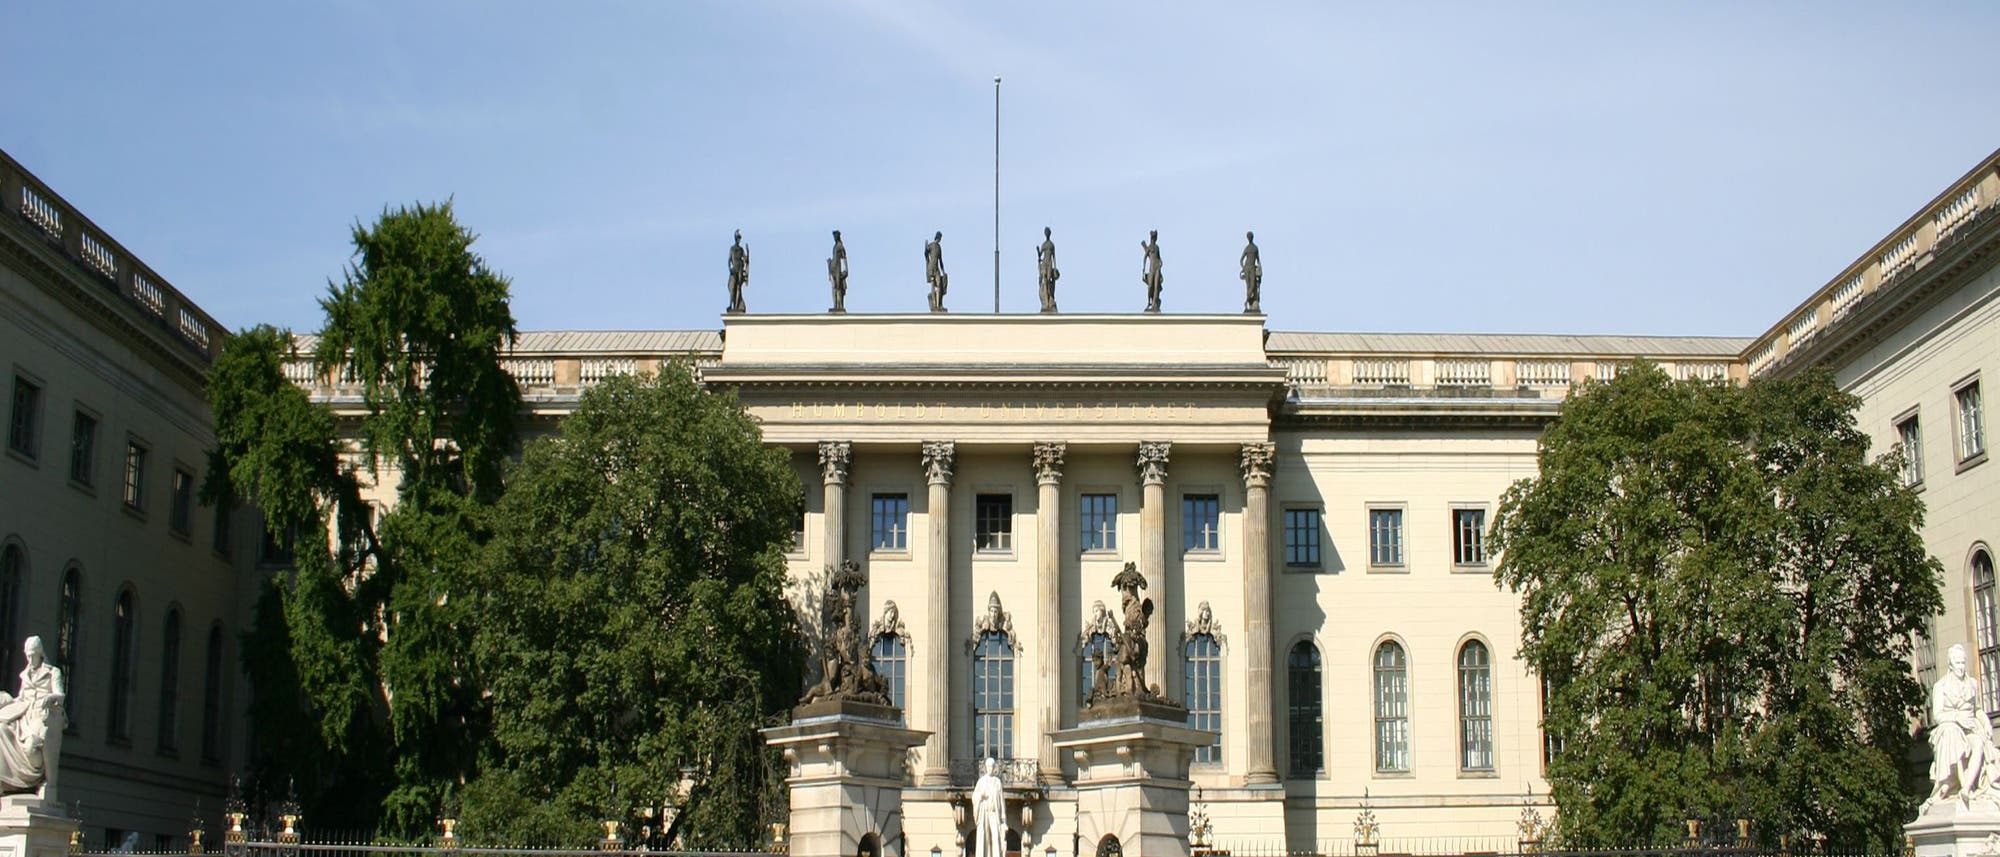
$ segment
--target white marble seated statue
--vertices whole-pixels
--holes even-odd
[[[19,675],[18,693],[13,696],[0,691],[0,791],[9,794],[38,791],[48,779],[51,736],[59,735],[65,725],[63,709],[65,689],[60,669],[47,662],[41,638],[31,635],[23,643],[26,665]]]
[[[1985,713],[1981,710],[1978,680],[1967,675],[1967,653],[1964,644],[1955,644],[1948,649],[1948,672],[1936,682],[1931,690],[1930,709],[1934,725],[1929,733],[1933,759],[1930,772],[1932,790],[1923,807],[1924,811],[1951,800],[1968,807],[1976,801],[1993,801],[2000,793],[1995,792],[1993,780],[2000,771],[2000,752],[1993,747],[1993,729]]]

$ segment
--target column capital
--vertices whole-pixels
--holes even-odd
[[[921,445],[922,463],[927,475],[928,484],[949,486],[952,479],[955,459],[955,441],[923,441]]]
[[[1036,442],[1033,446],[1033,463],[1038,483],[1054,484],[1061,480],[1066,448],[1066,442]]]
[[[1275,444],[1271,442],[1245,442],[1241,449],[1241,468],[1246,486],[1263,488],[1269,486],[1275,462]]]
[[[1165,441],[1141,441],[1138,446],[1137,465],[1143,485],[1163,484],[1166,478],[1171,442]]]
[[[830,485],[837,484],[844,485],[848,479],[852,448],[851,441],[821,441],[818,445],[818,455],[825,482]]]

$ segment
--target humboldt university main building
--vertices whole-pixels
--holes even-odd
[[[1008,836],[1025,850],[1072,852],[1076,763],[1051,736],[1078,724],[1095,650],[1117,633],[1115,575],[1132,563],[1155,603],[1145,680],[1188,708],[1189,725],[1212,734],[1189,774],[1216,846],[1307,849],[1349,839],[1362,811],[1375,817],[1386,851],[1399,839],[1459,837],[1473,850],[1508,849],[1525,810],[1547,814],[1538,680],[1518,661],[1518,600],[1496,584],[1486,537],[1503,490],[1536,472],[1537,439],[1572,389],[1646,358],[1678,377],[1743,382],[1826,364],[1862,403],[1858,418],[1880,454],[1901,443],[1928,508],[1924,537],[1945,570],[1946,607],[1911,665],[1929,682],[1942,648],[1964,642],[2000,712],[2000,641],[1991,546],[2000,543],[2000,470],[1989,464],[1983,373],[2000,374],[2000,154],[1996,152],[1851,261],[1829,258],[1826,284],[1778,284],[1804,299],[1756,338],[1294,332],[1260,314],[724,314],[712,330],[524,332],[508,359],[532,424],[546,431],[598,380],[691,357],[708,387],[734,390],[808,487],[789,563],[799,588],[845,559],[859,564],[870,650],[910,728],[929,732],[908,765],[898,843],[903,854],[959,854],[952,802],[976,777],[974,759],[996,757],[1008,789],[1036,796]],[[259,582],[282,559],[261,548],[255,513],[218,514],[193,499],[212,434],[201,385],[226,333],[215,320],[15,161],[0,155],[0,367],[11,396],[0,482],[0,626],[11,677],[21,636],[40,633],[71,681],[72,725],[60,752],[61,800],[82,800],[91,841],[141,834],[145,848],[179,843],[198,801],[210,816],[249,752],[237,645]],[[291,378],[334,410],[358,407],[358,392],[299,363]]]

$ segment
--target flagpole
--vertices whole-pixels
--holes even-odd
[[[994,81],[995,88],[994,205],[994,311],[997,315],[1000,311],[1000,255],[999,232],[1000,144],[1000,94],[1001,76],[995,76]]]

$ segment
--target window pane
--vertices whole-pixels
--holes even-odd
[[[1972,458],[1984,451],[1982,407],[1980,385],[1975,382],[1958,390],[1956,394],[1959,418],[1959,456],[1961,460]]]
[[[1904,455],[1903,472],[1904,485],[1913,486],[1923,482],[1923,471],[1921,433],[1919,419],[1914,416],[1898,425],[1899,442]]]
[[[160,693],[158,713],[158,747],[160,751],[170,753],[177,749],[178,716],[178,680],[180,660],[181,615],[178,610],[169,612],[165,620],[160,672]]]
[[[12,543],[0,548],[0,640],[11,641],[19,638],[17,626],[19,601],[21,592],[21,579],[24,572],[25,558],[20,548]],[[19,647],[8,645],[5,653],[0,656],[0,675],[16,675],[18,670],[16,653]]]
[[[97,420],[89,415],[79,411],[74,414],[72,441],[72,453],[70,465],[70,479],[83,485],[91,485],[93,477],[94,450],[97,427]]]
[[[1117,547],[1117,494],[1083,494],[1080,498],[1080,539],[1083,551],[1115,551]]]
[[[1185,551],[1219,552],[1219,496],[1211,494],[1196,495],[1185,495],[1183,499],[1183,546]]]
[[[37,454],[41,388],[27,379],[18,376],[14,377],[9,435],[9,446],[14,451],[32,458]]]
[[[1996,615],[1996,600],[1994,570],[1990,556],[1983,551],[1973,555],[1973,570],[1975,605],[1975,622],[1982,677],[2000,676],[2000,615]],[[1981,683],[1980,688],[1986,709],[1990,713],[2000,711],[2000,681],[1988,680]]]
[[[1197,634],[1189,639],[1185,648],[1185,698],[1189,714],[1188,725],[1193,728],[1216,732],[1215,737],[1209,745],[1197,748],[1194,761],[1198,763],[1218,763],[1222,761],[1221,733],[1221,646],[1211,634]]]
[[[906,702],[907,645],[899,634],[880,634],[875,637],[871,650],[873,668],[888,686],[890,700],[899,711],[899,716],[906,718],[904,711]]]
[[[1079,704],[1087,703],[1095,684],[1096,663],[1095,658],[1101,653],[1105,666],[1107,680],[1115,679],[1118,671],[1116,642],[1108,635],[1103,633],[1093,633],[1085,644],[1080,659]]]
[[[1013,757],[1013,650],[1005,636],[994,632],[985,632],[975,648],[973,663],[974,747],[976,758],[1008,759]]]
[[[908,500],[906,494],[875,494],[872,499],[871,529],[872,533],[872,548],[876,550],[907,550],[907,526]]]
[[[1493,769],[1492,738],[1491,677],[1488,651],[1482,643],[1473,640],[1462,648],[1459,660],[1460,765],[1465,770],[1485,771]]]
[[[1288,681],[1289,771],[1294,777],[1308,777],[1316,775],[1324,769],[1321,676],[1320,656],[1316,648],[1308,641],[1301,641],[1292,648],[1287,660]]]
[[[125,467],[123,502],[134,510],[143,509],[144,491],[143,479],[147,449],[136,444],[128,444]]]
[[[1321,565],[1321,511],[1316,508],[1286,509],[1284,519],[1285,561],[1288,566],[1300,566],[1315,567]]]
[[[1402,509],[1377,509],[1370,511],[1370,549],[1371,565],[1403,565],[1402,524]]]
[[[222,629],[218,626],[212,628],[208,638],[205,665],[203,711],[202,760],[209,762],[220,761],[221,707],[221,685],[223,664],[222,643]]]
[[[1374,686],[1376,733],[1376,770],[1387,772],[1408,771],[1408,741],[1409,737],[1407,669],[1403,651],[1399,643],[1385,642],[1378,649],[1375,661]]]
[[[992,551],[1007,551],[1012,549],[1012,520],[1013,511],[1011,494],[979,494],[976,499],[975,530],[975,546],[977,550]]]
[[[1479,565],[1485,563],[1483,544],[1484,510],[1474,509],[1454,509],[1454,551],[1455,563],[1461,565]]]
[[[120,594],[114,605],[113,648],[110,674],[111,682],[111,699],[108,737],[114,740],[123,740],[129,737],[130,692],[133,681],[133,638],[135,630],[134,607],[132,593],[128,590]]]
[[[190,532],[194,494],[194,477],[185,471],[175,470],[173,475],[172,498],[169,520],[169,527],[173,532],[185,535]]]

